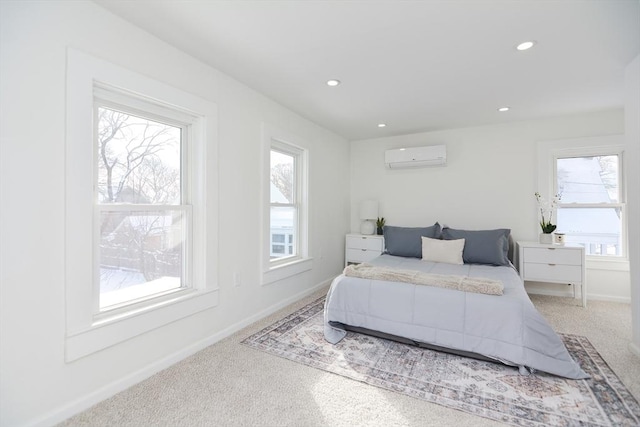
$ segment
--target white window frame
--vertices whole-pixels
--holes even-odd
[[[556,162],[558,158],[594,156],[601,155],[619,155],[619,179],[620,203],[616,204],[622,207],[621,236],[623,256],[587,255],[587,268],[592,269],[623,271],[628,271],[629,267],[628,258],[628,236],[627,217],[625,204],[626,196],[626,172],[624,150],[624,135],[609,135],[607,136],[589,137],[542,141],[538,142],[538,188],[550,195],[556,194],[557,179]],[[563,207],[571,206],[570,204],[559,205]],[[582,208],[587,206],[581,203]],[[553,212],[556,218],[557,212]]]
[[[595,260],[605,260],[609,259],[616,260],[627,260],[628,247],[627,230],[626,224],[627,218],[625,202],[624,167],[623,147],[614,146],[610,147],[574,148],[554,151],[553,158],[554,165],[553,174],[553,183],[554,187],[553,194],[559,194],[559,190],[557,187],[557,159],[576,158],[602,156],[612,156],[614,155],[618,157],[618,197],[619,201],[614,203],[563,203],[561,199],[557,206],[558,209],[602,208],[619,208],[621,212],[621,255],[599,255],[587,254],[588,257]]]
[[[266,285],[303,272],[312,269],[312,258],[309,252],[309,212],[308,179],[309,151],[302,146],[302,140],[294,135],[288,133],[267,124],[263,124],[263,144],[262,175],[263,181],[262,202],[261,259],[261,270],[262,284]],[[295,206],[297,210],[297,235],[295,241],[297,255],[271,259],[271,225],[270,218],[271,206]],[[296,194],[295,204],[272,204],[270,194],[271,149],[295,157],[295,177],[294,190]]]
[[[177,293],[186,293],[193,288],[194,276],[193,265],[194,261],[193,242],[194,244],[193,223],[192,187],[190,183],[195,168],[189,155],[193,145],[193,130],[199,126],[198,117],[149,101],[124,93],[118,88],[94,82],[94,127],[97,123],[98,108],[102,107],[125,112],[143,118],[167,124],[181,129],[181,151],[180,155],[181,179],[181,204],[172,205],[119,203],[98,203],[98,167],[94,172],[94,199],[95,203],[94,218],[94,319],[106,319],[118,313],[125,313],[131,310],[133,305],[139,308],[177,297]],[[184,252],[181,279],[181,287],[135,301],[124,302],[116,306],[100,309],[100,253],[98,249],[100,238],[100,214],[104,211],[181,211],[185,221],[184,236]]]
[[[276,258],[270,258],[270,265],[274,267],[296,261],[302,258],[301,247],[299,235],[303,225],[304,219],[301,214],[303,211],[303,190],[304,183],[302,179],[303,173],[304,150],[276,139],[271,139],[271,145],[270,152],[275,151],[293,158],[293,171],[294,175],[293,190],[293,199],[291,203],[270,202],[270,214],[273,207],[286,207],[295,209],[294,228],[294,240],[293,245],[295,254],[288,256],[287,251],[288,246],[286,241],[289,234],[284,232],[285,240],[283,243],[285,249],[284,256]],[[272,246],[273,244],[271,232],[269,234]]]
[[[206,245],[207,239],[217,239],[217,194],[207,194],[206,188],[217,189],[217,109],[215,104],[160,82],[73,49],[67,49],[67,118],[65,220],[66,247],[65,251],[66,321],[65,360],[70,362],[214,306],[218,304],[216,245]],[[189,285],[176,291],[113,310],[99,312],[99,288],[96,278],[97,215],[96,170],[94,106],[96,96],[101,99],[106,97],[113,102],[119,101],[142,111],[157,109],[173,112],[189,122],[191,142],[184,161],[189,173],[185,183],[190,197],[187,209],[191,211],[189,254]]]

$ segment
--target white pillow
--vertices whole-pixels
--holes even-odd
[[[453,264],[463,264],[463,252],[465,243],[465,239],[449,240],[441,240],[422,236],[422,260],[435,262],[439,262]]]

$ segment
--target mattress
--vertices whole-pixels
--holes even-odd
[[[324,316],[325,326],[324,331],[326,340],[336,345],[346,334],[345,325],[379,332],[434,346],[476,354],[519,368],[521,373],[537,370],[572,379],[590,378],[571,357],[561,339],[536,309],[526,293],[522,281],[513,266],[494,266],[471,264],[457,265],[425,261],[415,258],[398,257],[384,254],[370,262],[375,265],[436,274],[462,275],[500,280],[504,286],[503,296],[489,295],[414,284],[349,277],[341,275],[334,279],[327,295]]]

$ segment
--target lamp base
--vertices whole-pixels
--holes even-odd
[[[369,220],[364,220],[361,224],[360,232],[364,235],[373,235],[375,231],[375,226],[373,222]]]

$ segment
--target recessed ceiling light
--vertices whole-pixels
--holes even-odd
[[[502,107],[501,107],[496,110],[500,112],[505,112],[510,110],[510,107],[506,106]]]
[[[536,43],[535,41],[526,41],[517,45],[516,48],[517,50],[522,51],[527,50],[533,47]]]
[[[386,124],[384,123],[380,123],[377,125],[379,128],[383,128],[386,127]]]
[[[331,87],[338,86],[341,82],[339,80],[335,79],[330,79],[332,80],[328,80],[327,83],[328,86],[333,86]]]

